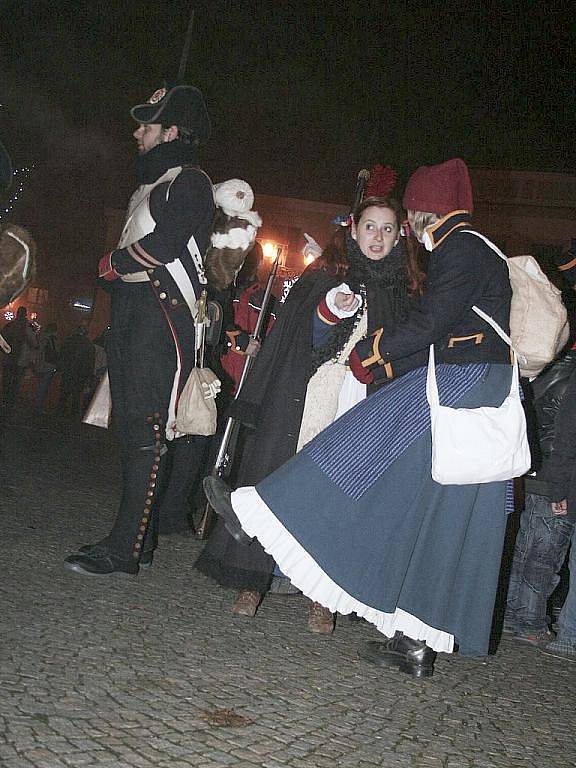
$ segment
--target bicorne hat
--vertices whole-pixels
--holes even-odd
[[[419,167],[411,176],[406,186],[403,198],[403,207],[407,210],[435,213],[445,215],[453,211],[462,210],[472,213],[473,207],[473,194],[468,169],[464,161],[459,158],[455,158],[438,165]]]
[[[11,185],[13,174],[12,164],[7,151],[0,141],[0,191],[6,191]]]
[[[131,116],[140,124],[161,124],[165,126],[175,125],[188,132],[202,144],[206,143],[210,137],[211,127],[210,120],[204,99],[200,90],[193,86],[181,84],[173,87],[166,86],[155,91],[146,103],[136,105],[131,110]]]
[[[576,238],[572,238],[570,249],[567,251],[553,256],[553,260],[557,268],[563,275],[571,287],[576,287]]]

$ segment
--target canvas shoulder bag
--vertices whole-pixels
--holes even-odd
[[[433,343],[430,347],[427,376],[426,393],[430,409],[432,441],[432,478],[442,485],[461,485],[486,483],[506,480],[523,475],[530,468],[531,460],[526,430],[526,419],[519,392],[519,374],[515,349],[510,391],[500,407],[483,406],[476,408],[452,408],[440,404],[436,378],[434,348]],[[474,305],[473,310],[491,325],[506,343],[512,346],[509,338],[495,321]]]
[[[196,337],[196,345],[195,364],[190,373],[178,401],[176,416],[176,430],[183,434],[203,436],[210,436],[215,434],[217,425],[217,411],[215,399],[221,388],[221,382],[212,370],[204,365],[204,355],[205,333],[208,320],[207,315],[207,292],[203,290],[198,304],[195,327]]]

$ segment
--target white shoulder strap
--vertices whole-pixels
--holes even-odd
[[[506,334],[498,323],[490,316],[475,305],[471,307],[475,313],[487,322],[505,343],[509,345],[514,350],[510,337]]]
[[[480,233],[473,230],[461,230],[461,232],[469,233],[475,235],[481,239],[496,253],[508,264],[508,259],[502,251],[491,241],[486,237]]]
[[[505,333],[499,324],[490,316],[485,313],[476,306],[472,306],[472,310],[489,324],[505,343],[507,343],[518,357],[522,358],[523,362],[527,362],[526,358],[518,353],[514,347],[509,336]],[[481,239],[498,255],[506,262],[509,270],[510,270],[509,260],[497,246],[485,236],[473,230],[462,230],[460,231],[475,235]]]

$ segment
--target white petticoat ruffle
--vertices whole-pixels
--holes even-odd
[[[392,613],[385,613],[360,602],[347,593],[330,578],[275,516],[253,486],[238,488],[231,496],[233,508],[247,534],[258,539],[266,552],[272,556],[284,574],[290,578],[291,582],[312,600],[321,604],[334,613],[347,614],[354,613],[370,622],[386,637],[393,637],[396,631],[402,632],[410,638],[423,641],[436,652],[453,652],[454,636],[429,626],[414,616],[398,608]]]

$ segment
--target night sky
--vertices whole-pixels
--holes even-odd
[[[409,173],[417,166],[460,156],[475,166],[576,172],[573,122],[576,104],[574,3],[564,2],[478,2],[474,3],[346,2],[241,2],[197,0],[187,81],[202,88],[212,117],[214,133],[201,161],[215,182],[232,177],[246,178],[256,192],[341,203],[344,213],[350,203],[358,170],[376,162],[393,165],[400,175],[399,192]],[[128,1],[0,0],[0,137],[12,153],[16,165],[36,164],[31,178],[10,219],[30,228],[39,244],[38,282],[64,303],[79,290],[93,290],[97,260],[104,248],[104,207],[124,208],[136,184],[134,172],[135,145],[130,107],[145,100],[177,71],[191,7],[185,0]]]
[[[147,98],[166,76],[175,77],[191,6],[195,8],[195,25],[187,79],[203,89],[213,121],[213,139],[204,153],[204,163],[215,178],[243,175],[261,192],[338,201],[348,198],[357,170],[374,162],[392,163],[403,177],[416,166],[460,155],[473,165],[575,171],[574,122],[576,101],[574,4],[566,2],[479,2],[475,3],[345,2],[185,2],[181,0],[130,1],[0,0],[2,31],[0,132],[17,159],[61,164],[81,175],[84,168],[114,190],[109,192],[122,206],[133,184],[130,106]]]

